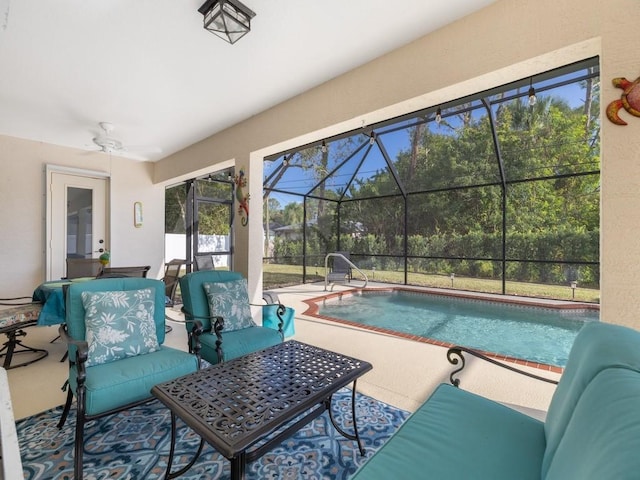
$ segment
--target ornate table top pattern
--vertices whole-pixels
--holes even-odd
[[[339,389],[347,385],[372,368],[370,363],[295,341],[287,341],[279,345],[201,370],[192,374],[153,387],[153,394],[173,410],[182,420],[226,457],[230,458],[243,451],[290,420],[328,398]]]

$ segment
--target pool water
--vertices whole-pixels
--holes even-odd
[[[566,363],[569,351],[580,328],[586,322],[599,320],[599,312],[594,310],[583,310],[534,307],[497,302],[466,299],[442,295],[434,295],[396,290],[392,292],[354,294],[326,300],[319,304],[319,315],[326,316],[464,346],[525,360],[563,367]]]

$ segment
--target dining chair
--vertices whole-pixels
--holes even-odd
[[[150,269],[149,265],[144,266],[116,267],[103,267],[101,271],[97,276],[97,278],[118,277],[137,277],[146,278],[147,274]]]
[[[72,279],[86,277],[96,277],[100,272],[102,268],[102,265],[99,259],[95,258],[76,258],[70,257],[66,259],[66,274],[65,279]]]
[[[211,270],[215,270],[215,267],[213,258],[213,254],[209,253],[195,253],[194,256],[194,263],[195,271]]]
[[[83,477],[83,457],[85,424],[89,421],[152,400],[151,388],[155,385],[198,370],[200,365],[199,346],[197,332],[191,332],[192,349],[188,352],[165,346],[164,284],[158,279],[126,278],[107,278],[88,282],[74,283],[65,286],[65,323],[59,329],[61,337],[66,341],[69,355],[69,375],[66,383],[67,399],[58,425],[61,429],[66,421],[75,396],[77,408],[74,445],[74,475],[77,480]]]
[[[341,255],[332,258],[331,272],[328,275],[329,279],[335,283],[341,283],[350,282],[352,279],[352,269],[350,263],[350,253],[346,251],[337,251],[333,253]]]
[[[171,307],[175,305],[175,297],[178,285],[179,285],[178,281],[183,267],[187,264],[187,260],[177,259],[173,259],[165,264],[165,271],[162,280],[165,285],[165,305]]]
[[[221,363],[252,352],[275,345],[283,341],[283,321],[282,317],[285,312],[285,305],[280,305],[275,309],[278,320],[277,329],[257,325],[252,318],[247,288],[247,281],[239,272],[210,270],[189,273],[180,278],[184,314],[190,350],[196,343],[197,339],[194,332],[198,332],[201,346],[200,353],[203,359],[212,364]]]

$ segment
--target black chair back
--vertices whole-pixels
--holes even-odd
[[[210,253],[196,253],[194,256],[194,263],[195,271],[211,270],[215,270],[214,262],[213,259],[213,255]]]
[[[97,276],[97,278],[108,278],[131,277],[135,277],[146,278],[147,274],[150,269],[150,266],[145,266],[116,267],[103,267],[101,272]]]

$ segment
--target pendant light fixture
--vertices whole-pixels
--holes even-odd
[[[251,18],[255,17],[255,13],[245,5],[238,0],[207,0],[198,10],[204,17],[204,28],[219,37],[232,44],[236,42],[250,31],[250,26]]]

